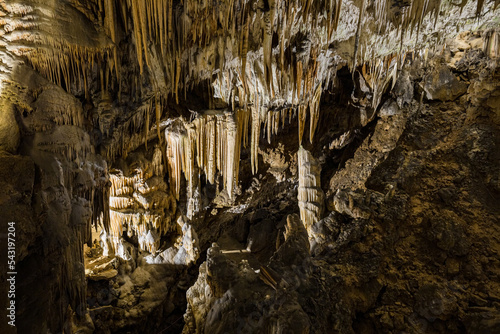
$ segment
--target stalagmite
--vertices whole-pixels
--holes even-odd
[[[163,180],[163,168],[161,164],[161,152],[157,146],[154,152],[152,161],[144,164],[144,159],[135,170],[135,175],[125,177],[122,173],[110,175],[109,212],[109,225],[103,238],[109,242],[111,249],[115,251],[116,256],[124,256],[121,250],[122,237],[125,232],[130,237],[137,234],[140,248],[154,254],[159,247],[160,237],[173,229],[176,225],[171,225],[172,218],[176,211],[175,200],[166,193],[167,187]]]
[[[239,109],[236,111],[236,115],[237,135],[235,149],[234,160],[235,182],[236,186],[238,184],[239,176],[238,178],[239,172],[240,156],[242,144],[246,148],[248,140],[248,136],[249,112],[243,109]]]
[[[309,235],[311,235],[311,227],[321,219],[324,211],[324,194],[322,189],[320,180],[321,168],[319,161],[313,157],[311,153],[300,146],[298,153],[299,184],[298,195],[300,214],[301,219]]]

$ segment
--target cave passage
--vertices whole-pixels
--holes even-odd
[[[500,333],[500,0],[431,1],[427,0],[208,0],[0,0],[0,273],[1,334],[215,333]]]

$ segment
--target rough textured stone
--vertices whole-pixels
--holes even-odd
[[[447,67],[442,65],[443,66],[438,66],[431,72],[424,85],[424,90],[426,94],[426,98],[430,100],[452,101],[467,91],[468,86],[465,82],[460,82],[457,78]]]

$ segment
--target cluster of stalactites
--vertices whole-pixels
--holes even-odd
[[[426,29],[426,35],[432,34],[436,37],[438,42],[442,37],[437,27],[438,23],[438,17],[442,14],[443,8],[446,8],[448,14],[452,7],[461,15],[464,8],[474,1],[468,0],[460,1],[456,4],[452,2],[442,6],[443,0],[411,0],[407,6],[397,5],[391,0],[376,0],[374,4],[374,15],[373,19],[366,14],[369,1],[362,0],[359,10],[358,24],[355,36],[356,41],[353,59],[349,63],[351,69],[355,68],[358,64],[363,64],[369,59],[386,57],[387,53],[380,54],[380,50],[391,44],[384,41],[382,39],[389,40],[388,35],[392,31],[391,37],[399,39],[399,46],[398,57],[410,51],[419,53],[422,46],[418,46],[422,28]],[[476,0],[476,17],[487,14],[490,11],[495,11],[500,4],[500,0],[491,1],[491,6],[488,10],[484,10],[488,2],[483,0]],[[377,26],[377,31],[373,32],[379,34],[379,38],[365,38],[363,42],[360,41],[360,33],[367,31],[371,31],[373,25]],[[409,35],[408,42],[412,40],[417,42],[411,45],[404,45]],[[472,22],[468,16],[460,18],[464,21]],[[432,47],[432,45],[423,44],[423,47]],[[434,43],[434,47],[440,46],[440,43]],[[440,19],[444,21],[449,18],[443,17]],[[358,52],[358,49],[363,49],[363,52]],[[471,29],[477,29],[477,27]]]
[[[272,0],[267,3],[269,8],[262,10],[247,0],[227,0],[212,2],[187,1],[175,4],[172,0],[146,0],[142,1],[112,0],[100,0],[99,4],[104,16],[104,27],[112,42],[91,48],[79,47],[44,35],[42,45],[29,51],[28,58],[30,63],[57,84],[65,83],[68,88],[73,84],[87,91],[89,75],[94,63],[99,63],[102,89],[105,90],[116,82],[120,83],[119,47],[122,28],[133,36],[139,68],[142,74],[144,67],[151,67],[153,72],[158,72],[153,63],[158,59],[162,63],[166,86],[160,88],[163,95],[174,94],[178,102],[179,90],[183,87],[184,91],[219,72],[238,70],[244,91],[248,93],[248,65],[255,61],[246,62],[252,52],[259,52],[253,31],[260,31],[262,38],[261,72],[263,83],[268,95],[274,98],[288,77],[285,73],[307,77],[308,67],[314,68],[314,64],[307,60],[326,52],[324,46],[332,43],[341,18],[342,0]],[[352,69],[372,55],[368,52],[374,46],[364,45],[365,52],[358,55],[360,33],[366,30],[364,26],[378,26],[379,30],[398,29],[403,32],[418,30],[424,18],[428,15],[434,14],[437,20],[441,1],[421,0],[412,0],[409,6],[392,6],[392,0],[376,0],[374,18],[366,21],[368,1],[363,0],[360,5],[354,56],[354,61],[348,61]],[[303,32],[309,35],[309,56],[297,55],[289,51],[295,48],[293,34]],[[477,0],[477,14],[481,14],[485,1]],[[239,58],[239,68],[226,62]],[[273,35],[277,35],[279,43],[273,48]],[[255,99],[246,99],[242,104],[255,103]],[[395,7],[402,16],[395,19]],[[303,74],[296,70],[297,65],[303,67]],[[310,91],[312,96],[316,91],[316,83]],[[151,43],[158,45],[159,55]],[[328,87],[329,81],[323,83],[324,88]],[[363,43],[371,43],[366,37]],[[254,50],[249,50],[249,45],[253,45]],[[495,8],[500,0],[495,0]],[[459,6],[467,4],[466,0]]]
[[[117,17],[121,16],[125,31],[132,33],[136,50],[137,60],[141,76],[145,67],[152,68],[153,61],[157,58],[161,59],[167,82],[171,83],[168,88],[171,92],[162,92],[165,96],[169,93],[174,93],[178,101],[178,93],[180,84],[182,65],[181,59],[185,43],[181,42],[182,37],[186,35],[184,25],[185,17],[176,15],[173,0],[145,0],[141,1],[111,0],[103,0],[100,4],[105,16],[104,24],[108,34],[116,46],[118,42],[118,32]],[[150,47],[151,41],[160,47],[160,55],[155,55]],[[114,52],[114,59],[120,58]]]
[[[120,0],[116,1],[110,0],[103,0],[102,8],[105,14],[105,25],[110,36],[114,43],[117,43],[117,16],[120,15],[127,31],[132,30],[135,40],[136,52],[141,74],[145,65],[150,66],[150,58],[148,50],[148,44],[151,40],[160,45],[163,56],[166,51],[172,49],[174,42],[175,32],[173,27],[174,23],[173,8],[173,0],[154,0],[132,1]],[[129,13],[131,13],[131,22],[129,19]]]
[[[340,17],[341,0],[324,0],[320,1],[298,0],[270,1],[268,10],[257,9],[252,2],[247,0],[228,0],[213,2],[186,1],[182,4],[174,4],[172,0],[118,1],[102,0],[101,7],[104,12],[106,30],[112,41],[117,45],[117,17],[121,16],[125,31],[132,34],[136,48],[137,61],[142,74],[145,67],[152,68],[154,58],[160,59],[164,68],[168,91],[161,94],[174,94],[177,101],[181,87],[186,91],[187,87],[198,84],[201,80],[210,79],[214,73],[235,67],[224,62],[228,59],[241,58],[239,73],[242,81],[246,83],[246,69],[249,40],[256,37],[249,35],[249,31],[258,30],[262,32],[263,40],[263,80],[268,91],[274,95],[273,78],[277,73],[273,73],[273,66],[284,72],[289,71],[297,62],[292,54],[285,51],[294,47],[291,32],[296,30],[317,32],[312,49],[317,50],[321,49],[331,41]],[[272,35],[280,34],[279,57],[273,56],[272,43]],[[157,44],[160,54],[149,46],[151,42]],[[307,64],[303,62],[303,68],[307,69]]]
[[[265,123],[267,130],[267,141],[271,141],[271,134],[276,134],[281,121],[282,127],[287,114],[299,114],[299,140],[301,144],[308,112],[310,121],[309,139],[312,143],[318,122],[320,101],[323,90],[323,85],[329,82],[335,75],[335,70],[330,68],[330,62],[328,58],[331,52],[326,52],[319,55],[313,48],[306,61],[306,66],[301,60],[294,64],[288,64],[284,70],[275,64],[270,65],[270,69],[273,74],[270,81],[260,69],[258,63],[246,64],[245,69],[246,75],[242,76],[231,70],[218,74],[213,84],[215,97],[219,98],[234,109],[239,107],[249,111],[252,116],[252,149],[256,149],[260,132],[260,124]],[[254,173],[257,168],[256,164],[252,163]],[[280,110],[278,116],[276,110]],[[256,162],[256,157],[252,156]]]
[[[145,66],[150,66],[152,56],[149,43],[156,43],[161,51],[161,56],[171,91],[177,98],[180,85],[186,88],[187,82],[182,80],[195,80],[190,84],[197,84],[202,77],[195,70],[204,72],[204,66],[187,66],[183,64],[193,64],[203,65],[203,59],[215,53],[214,61],[208,66],[213,73],[206,73],[205,79],[214,73],[223,71],[231,67],[224,63],[225,59],[241,58],[240,76],[246,90],[247,73],[246,68],[249,49],[249,40],[254,38],[248,33],[256,29],[262,32],[262,44],[263,78],[270,95],[274,95],[276,89],[273,85],[273,77],[277,77],[273,71],[273,65],[281,72],[290,71],[290,65],[297,65],[302,59],[296,59],[285,51],[293,47],[292,31],[318,31],[310,39],[311,43],[310,50],[322,50],[335,39],[333,32],[337,30],[340,19],[342,4],[342,0],[325,0],[321,1],[301,0],[269,0],[266,10],[256,9],[252,1],[242,0],[227,0],[215,2],[186,1],[182,4],[174,4],[172,0],[118,1],[102,0],[100,4],[104,13],[106,30],[114,44],[118,44],[117,17],[121,16],[126,32],[131,32],[134,37],[138,64],[142,73]],[[418,30],[423,20],[427,15],[434,14],[437,19],[442,1],[412,0],[409,6],[394,6],[390,0],[375,0],[374,20],[366,20],[368,2],[364,0],[360,3],[354,60],[350,65],[356,65],[357,52],[359,36],[364,24],[375,24],[381,33],[389,28],[404,31]],[[207,48],[213,44],[208,55],[197,58],[192,51],[197,48]],[[278,34],[277,57],[272,53],[272,34]],[[481,13],[484,1],[478,0],[477,15]],[[309,64],[302,63],[305,70]],[[116,59],[116,53],[112,56]]]
[[[94,147],[89,145],[82,145],[73,143],[69,143],[68,145],[55,146],[57,145],[52,146],[48,145],[40,149],[42,151],[54,153],[59,154],[65,157],[71,161],[79,162],[83,161],[82,155],[83,156],[94,153]]]
[[[5,55],[16,58],[13,62],[26,62],[46,78],[59,86],[65,86],[69,92],[72,86],[78,91],[84,90],[88,98],[88,89],[93,71],[101,71],[101,83],[103,87],[114,84],[112,71],[119,73],[117,50],[103,35],[98,35],[91,26],[89,34],[91,38],[82,38],[82,44],[78,39],[82,36],[68,35],[66,31],[57,31],[58,24],[52,25],[52,20],[58,20],[56,9],[51,8],[54,4],[47,4],[37,1],[25,1],[19,2],[2,0],[0,4],[0,26],[2,39],[6,42],[5,46],[6,52],[0,51],[1,58],[5,59]],[[82,33],[77,30],[86,28],[78,26],[71,32]],[[66,17],[72,19],[73,11],[70,10]],[[72,6],[66,3],[59,5],[66,6]],[[65,13],[64,8],[60,13]],[[116,36],[115,32],[112,36]]]
[[[58,125],[74,125],[78,127],[82,128],[84,123],[83,117],[83,113],[80,106],[76,105],[51,105],[53,111],[58,112],[58,115],[54,116],[53,121]]]
[[[380,102],[383,93],[389,83],[393,83],[391,89],[394,87],[397,78],[398,70],[404,63],[407,56],[409,55],[413,58],[413,53],[406,53],[402,54],[393,54],[377,59],[372,59],[368,61],[361,66],[361,73],[366,83],[372,91],[372,106],[375,110]]]
[[[281,76],[282,80],[278,80],[279,75],[274,77],[273,90],[274,98],[269,98],[270,95],[266,93],[266,86],[265,77],[256,74],[261,72],[247,65],[247,75],[248,79],[246,83],[239,81],[241,77],[229,71],[223,75],[219,75],[214,83],[214,92],[216,97],[221,99],[236,109],[241,108],[245,111],[245,123],[240,125],[245,129],[251,124],[251,139],[250,146],[252,173],[258,173],[258,148],[261,135],[261,126],[264,125],[264,134],[270,144],[272,136],[276,134],[288,121],[288,125],[298,114],[299,130],[298,137],[301,144],[309,113],[309,141],[313,142],[315,132],[318,124],[320,103],[322,92],[322,82],[327,82],[336,74],[327,69],[328,62],[318,61],[317,57],[310,56],[309,65],[303,69],[302,62],[298,62],[296,67]],[[231,84],[236,81],[236,90]],[[247,139],[245,135],[244,142],[246,147]],[[275,65],[273,71],[278,71]]]
[[[375,17],[378,27],[379,32],[385,32],[389,24],[395,20],[393,16],[395,10],[402,10],[402,17],[398,28],[403,30],[419,28],[422,23],[423,18],[428,14],[434,13],[436,20],[439,13],[441,2],[441,0],[436,1],[428,0],[412,0],[410,5],[406,7],[402,6],[393,6],[393,2],[388,0],[377,0],[375,3]],[[364,2],[362,6],[367,6]]]
[[[111,135],[110,128],[112,132],[113,137],[111,142],[107,145],[105,154],[108,160],[113,161],[118,155],[126,158],[128,154],[136,149],[141,145],[145,145],[146,149],[148,148],[148,141],[153,139],[157,135],[161,146],[163,142],[163,138],[161,134],[161,117],[164,106],[164,100],[160,97],[156,98],[152,98],[138,109],[131,117],[113,127],[101,121],[99,124],[102,134]],[[114,106],[110,105],[107,107],[111,108]]]
[[[60,86],[65,86],[67,91],[70,91],[71,87],[75,86],[78,91],[85,90],[85,96],[88,97],[89,78],[91,77],[92,70],[96,67],[101,71],[101,89],[104,91],[114,83],[112,73],[116,65],[113,57],[110,57],[110,53],[114,52],[111,47],[93,48],[81,47],[77,45],[68,44],[63,41],[53,41],[49,40],[43,47],[38,47],[30,51],[27,55],[28,62],[40,73],[52,82]]]
[[[241,109],[235,112],[209,113],[199,116],[189,123],[178,118],[165,132],[168,166],[170,178],[170,183],[178,200],[179,198],[181,183],[181,172],[183,173],[187,182],[187,194],[193,193],[193,183],[196,169],[205,173],[208,182],[214,185],[217,181],[216,176],[218,170],[222,178],[223,186],[230,198],[233,198],[234,185],[238,183],[238,176],[241,145],[248,143],[248,132],[249,114]]]

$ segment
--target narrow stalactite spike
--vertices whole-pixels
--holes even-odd
[[[143,68],[142,49],[143,41],[142,43],[141,25],[141,21],[139,11],[139,5],[140,1],[131,1],[132,5],[132,20],[134,25],[135,41],[136,51],[141,75],[143,72]]]

